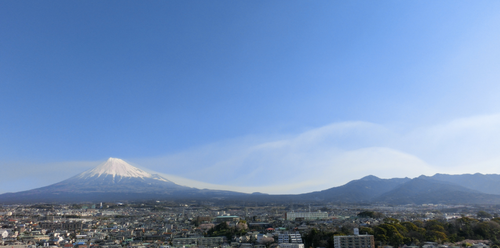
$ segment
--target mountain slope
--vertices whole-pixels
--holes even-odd
[[[472,189],[467,188],[454,183],[439,181],[429,177],[424,176],[420,176],[409,181],[392,190],[381,195],[373,200],[376,202],[394,204],[420,204],[431,203],[436,204],[440,203],[445,204],[489,204],[500,203],[500,196],[498,195],[485,194]]]
[[[23,203],[34,202],[58,202],[91,201],[126,200],[161,199],[198,198],[222,197],[245,194],[230,191],[204,190],[178,185],[171,181],[157,174],[151,174],[133,166],[120,159],[114,158],[109,158],[106,162],[90,170],[86,171],[66,180],[48,186],[26,191],[15,193],[8,193],[0,195],[0,203],[19,202]]]
[[[304,194],[300,195],[301,197],[311,199],[332,201],[336,202],[357,203],[369,202],[373,199],[397,187],[410,180],[409,178],[403,178],[383,179],[370,175],[357,180],[351,181],[344,185],[321,191]]]
[[[432,178],[436,180],[458,184],[470,189],[476,190],[483,193],[490,194],[495,194],[500,195],[500,175],[494,174],[483,174],[478,173],[474,174],[451,175],[443,174],[435,174]]]
[[[167,179],[156,174],[153,175],[131,165],[120,159],[114,158],[109,158],[106,162],[92,169],[79,174],[73,177],[55,184],[37,189],[32,191],[40,193],[49,192],[53,193],[56,192],[87,193],[117,193],[121,192],[134,193],[171,193],[180,190],[194,190],[191,188],[178,185],[172,182]]]

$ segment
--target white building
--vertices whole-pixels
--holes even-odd
[[[0,229],[0,237],[5,239],[6,238],[9,236],[9,232],[5,229]]]
[[[359,231],[356,227],[354,230],[355,235],[345,236],[334,236],[334,247],[337,248],[375,248],[374,236],[372,235],[359,235]]]
[[[315,220],[326,219],[328,218],[328,214],[327,212],[323,212],[319,211],[317,212],[288,212],[285,214],[285,218],[286,220],[290,220],[292,221],[300,219],[303,220]]]

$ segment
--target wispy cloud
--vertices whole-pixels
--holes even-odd
[[[500,114],[485,115],[456,119],[449,122],[427,127],[416,129],[406,135],[402,136],[396,145],[406,151],[414,154],[433,164],[438,168],[449,170],[467,165],[470,166],[480,164],[488,160],[499,157],[497,148],[500,147]],[[485,170],[490,168],[475,167],[479,170]]]
[[[429,175],[436,173],[498,173],[500,170],[493,166],[495,162],[500,160],[495,151],[500,142],[500,115],[485,115],[459,119],[426,127],[422,127],[402,133],[380,125],[364,122],[348,122],[336,123],[279,139],[256,142],[248,139],[234,140],[229,142],[212,144],[185,152],[152,159],[135,159],[134,161],[154,170],[166,172],[171,171],[180,183],[185,177],[190,179],[189,185],[196,185],[196,181],[208,183],[206,187],[237,190],[246,192],[259,191],[270,193],[299,193],[324,189],[341,185],[351,180],[371,174],[384,178]]]
[[[421,127],[405,132],[399,132],[395,129],[368,122],[343,122],[312,129],[301,133],[270,138],[251,136],[211,144],[177,153],[153,158],[124,158],[130,163],[146,170],[159,172],[176,183],[193,187],[251,192],[279,193],[301,193],[325,189],[344,184],[351,180],[371,174],[382,178],[403,177],[415,177],[423,174],[430,175],[437,173],[500,173],[500,156],[495,148],[500,147],[500,113],[459,119],[426,127]],[[13,187],[24,190],[62,180],[97,165],[103,161],[83,161],[81,162],[63,162],[48,164],[34,164],[18,163],[14,169],[8,169],[11,177],[0,184],[0,191],[12,191]],[[12,168],[14,165],[1,165],[5,168]]]

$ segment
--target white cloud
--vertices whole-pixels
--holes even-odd
[[[177,175],[183,178],[209,183],[205,187],[249,192],[258,191],[270,193],[300,193],[324,189],[341,185],[350,181],[370,174],[384,178],[429,175],[436,173],[499,173],[500,169],[494,166],[500,159],[496,154],[496,149],[500,144],[500,115],[486,115],[458,119],[445,123],[427,127],[423,127],[404,133],[398,133],[380,125],[364,122],[349,122],[337,123],[314,129],[289,137],[261,142],[250,142],[246,139],[236,140],[222,144],[213,144],[189,151],[151,160],[137,160],[149,168],[153,168],[158,171],[166,171],[182,168]]]
[[[124,158],[132,164],[141,168],[162,173],[171,180],[182,185],[203,188],[231,190],[244,192],[285,193],[301,193],[321,190],[344,184],[351,180],[360,178],[367,175],[373,175],[384,178],[401,177],[413,177],[438,173],[500,173],[500,157],[497,153],[497,147],[500,147],[500,114],[457,119],[448,122],[426,127],[421,127],[402,134],[380,125],[364,122],[348,122],[336,123],[297,134],[271,138],[247,137],[216,143],[170,155],[154,158]],[[32,188],[34,183],[42,186],[65,179],[100,163],[101,162],[64,162],[32,166],[32,170],[26,172],[16,169],[8,172],[14,176],[0,184],[2,191],[11,191],[6,185],[21,185],[18,181],[22,178],[29,178],[33,181],[22,186],[22,190]],[[50,177],[43,175],[43,171],[50,171]],[[2,165],[5,169],[11,166]]]
[[[402,137],[398,142],[397,146],[404,150],[420,157],[440,168],[449,170],[458,167],[467,165],[472,166],[499,156],[497,147],[500,147],[500,114],[489,115],[475,116],[467,118],[462,118],[450,121],[450,122],[429,127],[417,129]]]

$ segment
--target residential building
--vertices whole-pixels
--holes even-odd
[[[299,232],[292,233],[284,232],[286,233],[278,234],[278,242],[279,244],[284,243],[303,243],[302,240],[301,236]]]
[[[334,247],[337,248],[375,248],[374,236],[372,235],[359,235],[359,231],[356,227],[354,230],[354,235],[344,236],[334,236]]]

